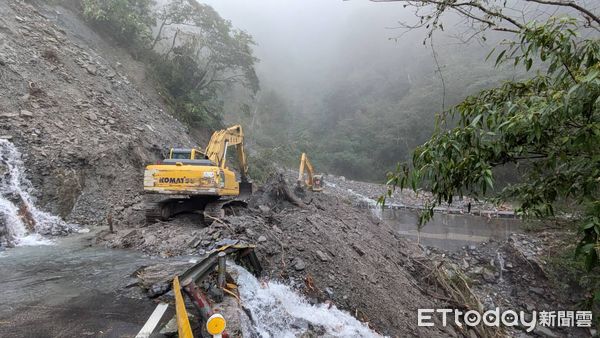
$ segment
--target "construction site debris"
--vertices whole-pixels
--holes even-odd
[[[268,278],[288,283],[307,295],[312,302],[329,302],[352,313],[359,319],[383,334],[394,336],[416,335],[427,332],[435,336],[452,329],[439,326],[432,328],[415,328],[417,308],[430,308],[442,304],[439,300],[423,294],[413,286],[420,283],[408,272],[413,263],[407,257],[417,254],[422,256],[422,249],[397,235],[392,228],[375,217],[369,211],[355,208],[349,199],[326,194],[309,192],[301,199],[292,192],[282,173],[273,175],[250,199],[248,209],[239,209],[220,221],[204,228],[194,215],[176,218],[168,222],[160,222],[138,229],[131,233],[120,231],[116,234],[105,233],[102,241],[111,246],[136,248],[150,254],[156,254],[165,256],[195,254],[208,252],[224,239],[227,243],[236,240],[242,243],[257,243],[256,250]],[[305,283],[309,275],[312,283]]]

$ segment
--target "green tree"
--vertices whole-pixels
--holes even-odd
[[[494,168],[509,163],[526,164],[524,172],[516,184],[509,184],[496,195],[497,200],[520,201],[519,213],[539,217],[553,216],[555,203],[561,199],[575,199],[586,209],[581,216],[582,238],[577,251],[585,257],[586,266],[590,269],[599,264],[600,242],[600,42],[596,37],[582,38],[577,33],[582,29],[573,18],[551,19],[543,23],[530,22],[519,26],[519,40],[510,43],[496,55],[496,65],[509,60],[530,70],[535,62],[542,62],[543,70],[527,80],[507,82],[500,87],[483,91],[466,99],[446,113],[439,115],[434,133],[430,140],[415,150],[411,165],[403,164],[389,178],[390,187],[422,187],[431,191],[437,199],[421,217],[421,223],[431,219],[435,205],[452,202],[453,196],[467,194],[483,196],[494,188]]]
[[[233,28],[232,23],[224,19],[209,5],[201,4],[194,0],[174,0],[167,2],[164,6],[156,8],[154,0],[81,0],[84,16],[98,27],[129,47],[134,56],[140,56],[149,66],[162,95],[173,111],[182,121],[194,127],[221,127],[222,123],[224,104],[223,99],[225,92],[239,85],[250,98],[259,90],[259,82],[254,67],[257,60],[253,54],[254,41],[250,35],[243,31]],[[152,30],[158,18],[157,34],[152,38]]]
[[[83,13],[86,18],[92,21],[99,27],[108,32],[117,39],[120,43],[125,44],[132,45],[133,49],[143,47],[147,45],[151,38],[151,29],[155,23],[155,16],[152,8],[155,4],[154,0],[82,0]]]
[[[150,46],[160,55],[152,61],[158,83],[163,86],[166,99],[183,120],[191,124],[208,123],[215,127],[220,126],[223,113],[223,103],[221,99],[223,91],[237,85],[244,87],[252,96],[259,90],[259,82],[253,66],[258,61],[253,55],[252,47],[254,42],[251,36],[245,32],[233,28],[230,22],[224,19],[210,6],[191,0],[175,0],[170,2],[158,12],[159,24],[158,31]],[[166,44],[159,43],[166,40]]]

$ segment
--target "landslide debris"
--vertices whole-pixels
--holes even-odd
[[[139,69],[143,67],[122,50],[114,47],[99,36],[69,10],[40,3],[33,5],[22,0],[0,1],[0,113],[0,138],[10,139],[24,155],[23,159],[28,170],[27,175],[38,193],[37,201],[44,209],[62,217],[70,222],[85,225],[105,224],[110,217],[117,226],[133,225],[144,220],[140,192],[144,165],[162,157],[167,146],[189,146],[194,144],[185,127],[166,112],[164,106],[136,84],[132,78],[140,79]]]
[[[490,240],[477,245],[469,245],[457,251],[449,252],[431,248],[431,259],[449,266],[454,271],[463,275],[469,282],[471,290],[478,297],[484,310],[492,310],[497,307],[517,311],[522,311],[530,316],[535,311],[569,311],[581,311],[587,292],[569,275],[569,271],[556,266],[557,255],[564,252],[564,243],[574,243],[575,234],[568,231],[552,230],[525,234],[511,234],[507,240],[501,241]],[[523,332],[524,328],[509,328],[508,336],[529,337],[533,336],[552,337],[589,337],[595,335],[592,330],[574,325],[569,327],[557,325],[550,327],[539,325],[530,333]]]
[[[384,184],[371,183],[351,180],[341,176],[330,175],[324,175],[324,182],[328,190],[340,195],[343,195],[354,200],[356,205],[362,207],[374,207],[375,202],[383,195],[387,194],[387,186]],[[463,214],[470,213],[478,215],[495,216],[499,213],[503,213],[505,217],[512,215],[513,208],[508,204],[496,205],[492,203],[466,196],[455,198],[451,204],[444,204],[435,209],[437,211],[459,213]],[[418,191],[418,193],[410,189],[396,189],[391,196],[386,197],[386,205],[391,206],[402,207],[408,209],[421,209],[434,200],[432,193],[425,191]],[[289,172],[288,177],[296,176],[298,172]]]
[[[435,298],[421,292],[413,273],[421,269],[411,257],[425,257],[421,248],[398,236],[392,228],[375,217],[367,210],[355,208],[350,200],[326,193],[314,193],[307,191],[301,196],[296,195],[281,173],[273,176],[253,194],[247,209],[230,210],[227,217],[208,226],[203,226],[200,217],[193,214],[139,228],[118,230],[115,234],[106,232],[99,240],[110,246],[134,248],[152,254],[165,256],[203,253],[221,244],[236,240],[257,244],[257,253],[265,270],[266,278],[283,281],[302,291],[313,302],[330,302],[347,311],[379,332],[391,336],[451,336],[456,334],[453,327],[417,327],[417,309],[442,307],[444,303]]]

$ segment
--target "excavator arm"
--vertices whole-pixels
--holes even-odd
[[[314,169],[307,156],[305,153],[302,153],[300,163],[299,170],[299,174],[297,182],[298,187],[302,187],[303,180],[304,176],[304,172],[306,169],[307,178],[304,182],[309,189],[313,191],[321,191],[322,189],[321,183],[322,179],[321,175],[314,175]]]
[[[222,130],[214,132],[206,148],[205,153],[206,157],[222,169],[226,168],[227,150],[229,146],[236,146],[240,170],[241,181],[244,183],[248,182],[248,166],[244,148],[244,135],[241,125],[236,125]]]
[[[305,153],[302,153],[300,163],[299,170],[299,174],[297,182],[298,185],[301,186],[303,180],[305,168],[306,168],[307,175],[307,179],[305,180],[305,184],[310,188],[312,187],[313,183],[313,168]]]

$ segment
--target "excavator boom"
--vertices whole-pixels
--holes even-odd
[[[314,175],[314,168],[305,153],[302,153],[300,161],[299,173],[297,184],[300,189],[304,183],[311,190],[317,192],[322,191],[322,175]],[[304,177],[304,173],[306,170],[307,177],[303,183]]]
[[[225,168],[226,164],[227,148],[230,146],[236,146],[236,147],[240,169],[240,173],[242,182],[247,182],[248,178],[248,166],[243,144],[244,136],[241,125],[236,125],[226,129],[214,132],[206,148],[205,153],[206,157],[221,168]]]

